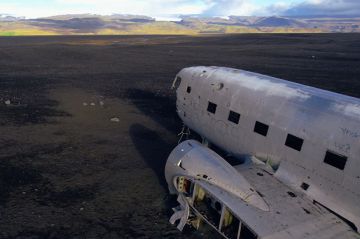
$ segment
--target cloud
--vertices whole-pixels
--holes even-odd
[[[38,3],[35,8],[33,4],[26,4],[22,1],[17,2],[15,1],[5,0],[5,2],[10,3],[5,6],[0,3],[0,7],[13,14],[24,16],[31,18],[70,13],[71,14],[89,13],[106,15],[115,14],[124,14],[145,15],[161,19],[169,19],[184,15],[213,16],[217,16],[224,17],[232,15],[251,15],[263,8],[258,4],[253,3],[256,0],[38,0],[34,2]]]
[[[66,14],[75,14],[80,13],[80,11],[75,9],[59,9],[49,6],[39,6],[31,5],[33,6],[19,4],[21,3],[11,2],[13,3],[0,3],[0,8],[1,13],[5,13],[11,15],[19,17],[34,18],[39,17],[43,17],[55,15]]]
[[[101,14],[128,14],[145,15],[162,18],[171,17],[182,14],[199,14],[204,11],[207,7],[205,1],[177,0],[140,0],[136,1],[132,0],[57,0],[57,2],[63,6],[70,6],[74,4],[82,5],[85,11],[86,8],[87,12]]]
[[[106,15],[115,14],[128,14],[145,15],[159,19],[174,19],[180,16],[187,15],[195,15],[208,17],[246,16],[267,16],[276,15],[291,16],[326,15],[330,16],[349,15],[360,15],[360,0],[293,0],[289,1],[281,0],[270,0],[265,2],[265,0],[45,0],[23,1],[1,0],[0,7],[1,11],[19,16],[25,16],[29,18],[44,17],[53,15],[89,13]]]
[[[31,4],[29,2],[4,0],[6,1],[0,3],[0,11],[19,16],[25,16],[29,18],[44,17],[63,14],[76,14],[87,13],[107,15],[116,14],[125,14],[144,15],[162,18],[170,18],[178,16],[182,14],[200,14],[207,9],[206,0],[197,0],[193,1],[189,0],[127,0],[38,0]]]
[[[203,16],[228,16],[233,15],[244,16],[248,16],[253,15],[254,12],[259,11],[261,7],[259,5],[255,5],[251,0],[206,0],[208,8],[200,14]]]
[[[281,15],[290,16],[360,16],[360,0],[309,0],[292,6],[287,9],[279,12]]]
[[[245,16],[271,16],[275,15],[288,16],[354,16],[360,16],[360,0],[305,0],[301,1],[297,0],[289,1],[280,0],[276,1],[269,1],[273,3],[265,4],[255,4],[255,0],[207,0],[209,7],[201,14],[207,16],[228,16],[232,15]]]

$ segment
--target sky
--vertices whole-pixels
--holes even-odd
[[[8,14],[20,17],[34,18],[65,14],[73,14],[88,13],[105,15],[118,14],[125,14],[144,15],[153,17],[159,20],[168,19],[175,19],[184,15],[194,15],[208,17],[249,16],[271,16],[275,15],[288,16],[324,15],[331,16],[360,16],[360,0],[0,0],[0,14]]]

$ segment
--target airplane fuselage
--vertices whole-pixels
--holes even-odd
[[[228,68],[214,67],[193,67],[183,69],[177,76],[177,80],[181,82],[177,90],[177,110],[180,117],[187,126],[211,142],[239,159],[247,160],[252,156],[266,164],[271,166],[274,171],[274,177],[289,187],[304,194],[309,198],[334,212],[349,221],[356,228],[360,228],[360,100],[355,98],[286,81],[271,77],[245,71]]]

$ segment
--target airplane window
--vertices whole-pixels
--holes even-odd
[[[308,184],[303,182],[301,185],[301,188],[306,191],[306,189],[307,191],[310,186],[309,184]]]
[[[260,122],[256,121],[255,127],[254,128],[254,132],[255,132],[261,135],[266,136],[267,136],[268,131],[269,127],[269,126]]]
[[[229,121],[234,123],[237,124],[239,123],[240,116],[241,115],[233,111],[230,111],[228,118]]]
[[[191,87],[189,85],[187,88],[187,93],[191,94],[189,93],[191,93]]]
[[[330,151],[327,151],[325,156],[324,163],[326,163],[341,170],[344,170],[347,160],[347,157]]]
[[[216,112],[217,105],[211,102],[208,103],[207,111],[211,113],[215,114]]]
[[[290,134],[288,134],[285,144],[287,146],[298,151],[302,151],[301,150],[304,140],[300,138]]]

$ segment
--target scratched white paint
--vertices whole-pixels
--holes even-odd
[[[296,98],[303,101],[311,97],[311,95],[303,90],[290,87],[284,83],[273,82],[257,75],[252,75],[248,73],[243,73],[239,72],[236,76],[232,75],[233,79],[239,81],[239,85],[244,88],[258,92],[261,91],[268,96],[276,96],[289,99]]]

